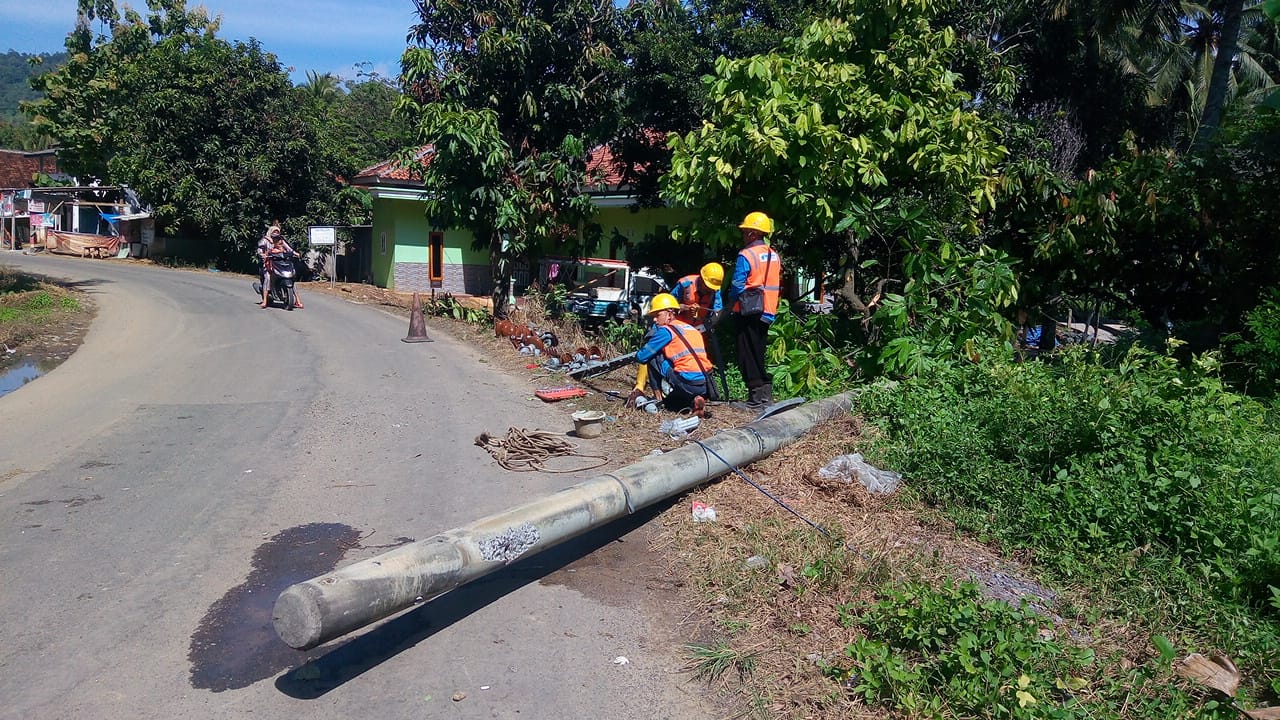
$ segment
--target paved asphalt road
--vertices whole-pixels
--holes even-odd
[[[259,310],[246,276],[168,270],[144,265],[0,253],[0,263],[75,281],[99,303],[99,314],[82,348],[56,370],[0,399],[0,718],[630,718],[707,718],[697,687],[682,674],[671,628],[643,607],[643,582],[620,568],[607,589],[569,581],[590,574],[600,555],[635,539],[614,527],[521,563],[354,636],[303,653],[287,648],[270,629],[270,605],[285,586],[412,539],[420,539],[573,483],[579,477],[505,472],[471,441],[478,433],[516,426],[568,429],[565,409],[530,402],[527,382],[488,368],[474,350],[437,332],[433,344],[406,344],[407,319],[302,289],[305,311]]]

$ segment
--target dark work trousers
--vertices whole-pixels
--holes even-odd
[[[766,367],[765,360],[769,324],[759,317],[747,318],[737,315],[737,341],[738,359],[745,384],[750,391],[770,382]]]
[[[663,392],[663,405],[666,409],[676,411],[687,409],[691,407],[695,396],[702,395],[705,399],[708,395],[708,388],[705,382],[701,383],[689,383],[672,371],[670,375],[664,378],[661,374],[661,361],[660,356],[655,356],[648,364],[649,368],[648,383],[652,390],[658,390]],[[666,387],[662,386],[662,380],[666,380]]]

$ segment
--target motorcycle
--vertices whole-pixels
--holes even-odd
[[[273,300],[283,305],[291,312],[297,304],[296,293],[294,287],[296,272],[295,261],[298,255],[294,254],[273,253],[266,256],[267,273],[270,284],[268,290],[268,307]],[[261,297],[262,287],[260,282],[254,282],[254,290]]]

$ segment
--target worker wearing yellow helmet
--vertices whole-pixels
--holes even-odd
[[[703,265],[699,272],[683,276],[673,287],[671,293],[681,303],[677,318],[705,332],[707,328],[713,326],[723,308],[721,293],[724,277],[723,267],[717,261]]]
[[[713,366],[708,356],[702,334],[695,327],[675,317],[681,306],[676,297],[668,293],[660,293],[653,298],[648,312],[654,323],[646,337],[644,344],[636,353],[635,358],[640,365],[637,386],[628,399],[628,404],[633,407],[647,398],[643,386],[648,385],[653,397],[660,398],[665,408],[678,411],[688,409],[698,416],[703,416],[710,389]]]
[[[743,246],[737,257],[733,276],[726,293],[726,300],[737,319],[738,360],[750,395],[745,407],[754,410],[761,409],[773,403],[771,377],[764,362],[769,328],[775,318],[781,293],[782,258],[765,241],[766,236],[775,231],[773,219],[763,212],[750,212],[739,225]]]

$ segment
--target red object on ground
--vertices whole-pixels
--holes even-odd
[[[544,388],[536,390],[534,394],[537,397],[547,402],[553,402],[566,399],[588,396],[588,392],[584,389],[571,386],[566,386],[559,388]]]
[[[541,366],[535,363],[531,363],[526,365],[526,369],[535,369]]]

